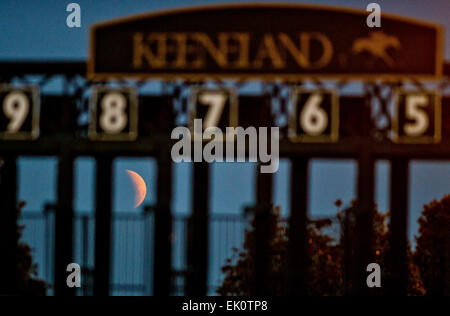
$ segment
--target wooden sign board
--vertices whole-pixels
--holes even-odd
[[[382,28],[369,28],[366,24],[367,11],[293,4],[231,4],[227,5],[196,7],[157,12],[98,24],[91,29],[91,47],[88,74],[91,79],[105,80],[124,77],[201,80],[215,78],[241,78],[298,80],[308,77],[321,78],[370,79],[399,80],[403,78],[437,79],[441,77],[443,66],[443,32],[440,26],[421,21],[390,15],[383,13]]]

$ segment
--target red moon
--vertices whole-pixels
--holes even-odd
[[[136,208],[141,205],[144,200],[146,196],[147,190],[146,184],[142,177],[137,173],[133,171],[129,170],[126,170],[127,173],[131,181],[132,181],[135,192],[135,195],[134,208]]]

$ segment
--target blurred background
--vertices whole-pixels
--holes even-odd
[[[87,60],[89,27],[94,23],[134,14],[184,6],[220,3],[229,3],[234,1],[144,0],[125,1],[119,0],[97,1],[78,0],[82,13],[82,27],[70,29],[66,25],[66,7],[69,1],[51,0],[36,1],[28,0],[17,1],[5,0],[0,2],[0,61],[39,60]],[[151,158],[118,158],[113,161],[113,237],[111,295],[151,295],[153,239],[149,238],[153,229],[152,213],[144,210],[156,203],[156,161]],[[256,163],[213,163],[211,167],[210,209],[211,213],[208,294],[216,294],[226,274],[222,270],[228,259],[235,256],[234,248],[242,250],[245,233],[250,221],[244,214],[245,208],[256,203]],[[31,246],[38,277],[52,285],[53,279],[53,245],[54,231],[52,227],[54,212],[50,206],[56,204],[57,180],[57,157],[36,158],[23,156],[18,159],[18,196],[25,204],[20,222],[24,227],[22,240]],[[356,196],[357,165],[355,161],[343,159],[311,159],[308,178],[310,182],[308,212],[312,219],[328,218],[333,222],[330,234],[339,239],[340,227],[336,216],[340,210],[350,207]],[[88,276],[93,269],[94,261],[95,159],[78,157],[75,162],[75,262],[79,263]],[[409,170],[409,204],[408,237],[414,250],[419,227],[418,220],[425,205],[450,193],[450,163],[412,160]],[[187,217],[191,214],[192,196],[192,165],[187,163],[174,164],[173,179],[173,269],[176,277],[173,295],[183,295],[183,274],[186,268],[186,237]],[[450,29],[450,2],[443,0],[428,2],[419,0],[377,0],[383,11],[442,24],[446,30]],[[290,212],[290,178],[291,162],[282,158],[279,171],[274,175],[273,205],[279,206],[281,218],[286,218]],[[381,160],[376,163],[375,196],[379,212],[386,213],[389,209],[390,162]],[[145,181],[147,189],[143,202],[135,208],[135,186],[125,170],[133,170]],[[345,6],[365,10],[368,1],[346,0],[318,1],[314,4]],[[57,93],[63,89],[62,82],[57,78],[46,85],[42,93]],[[445,58],[450,59],[450,32],[445,33]],[[88,278],[77,294],[91,294]],[[158,85],[152,84],[145,88],[150,93],[159,89]]]

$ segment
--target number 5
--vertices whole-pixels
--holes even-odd
[[[406,104],[405,115],[407,119],[415,121],[412,123],[406,123],[404,126],[404,131],[407,135],[412,136],[419,136],[425,133],[429,126],[429,119],[427,113],[421,108],[428,107],[428,98],[424,95],[414,95],[412,96],[406,96]]]

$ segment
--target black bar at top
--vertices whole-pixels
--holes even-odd
[[[61,74],[72,75],[76,74],[85,76],[87,72],[87,65],[86,61],[78,60],[71,60],[63,61],[59,60],[47,61],[37,60],[35,61],[26,60],[22,61],[0,61],[0,74],[9,76],[14,75],[39,74]],[[443,72],[444,76],[450,76],[450,62],[445,62],[443,68]]]
[[[87,66],[85,61],[58,61],[0,61],[0,75],[9,76],[35,74],[58,75],[56,74],[67,75],[80,75],[85,76]]]

